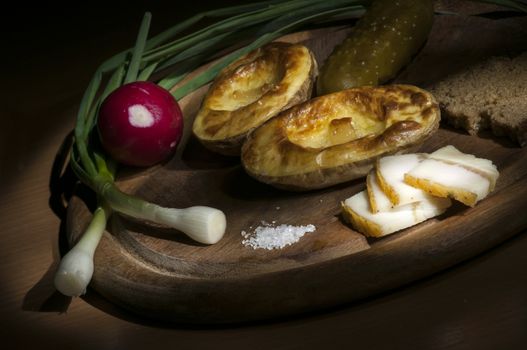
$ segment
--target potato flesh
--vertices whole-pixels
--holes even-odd
[[[417,166],[426,157],[421,154],[407,154],[401,155],[383,157],[377,162],[376,173],[379,184],[382,190],[391,202],[392,206],[403,205],[425,200],[431,200],[430,196],[418,188],[408,185],[404,180],[405,174]]]
[[[282,78],[282,73],[277,73],[281,71],[275,59],[274,61],[258,59],[245,65],[238,67],[234,75],[238,78],[225,80],[225,84],[216,87],[221,93],[215,95],[208,102],[208,107],[213,110],[222,111],[234,111],[253,103],[259,99],[278,83]],[[258,79],[253,78],[258,74]]]
[[[427,192],[436,196],[447,197],[452,197],[461,202],[469,206],[473,206],[479,201],[487,196],[491,190],[491,184],[489,180],[483,176],[477,173],[467,169],[461,165],[447,163],[443,161],[434,159],[426,159],[405,175],[405,181],[410,184]]]
[[[351,180],[366,175],[378,157],[400,151],[419,144],[437,130],[440,118],[439,109],[431,94],[414,86],[406,85],[389,85],[377,87],[364,87],[347,90],[315,98],[288,109],[255,130],[250,134],[242,149],[242,162],[246,171],[252,176],[261,181],[278,187],[299,190],[321,188]]]
[[[345,218],[349,221],[360,231],[367,236],[376,237],[381,237],[389,234],[415,225],[435,216],[442,214],[451,204],[450,200],[443,198],[439,198],[433,197],[428,200],[424,200],[419,202],[398,206],[390,210],[374,213],[370,212],[370,205],[367,192],[362,191],[345,200],[343,204],[344,214]]]
[[[386,121],[380,120],[373,114],[365,113],[351,106],[335,104],[332,108],[328,108],[324,114],[315,112],[306,111],[306,114],[299,117],[298,120],[289,120],[286,126],[286,130],[287,136],[290,142],[303,148],[316,149],[322,149],[346,143],[368,136],[375,136],[380,134],[386,129]]]
[[[193,132],[201,141],[221,141],[243,135],[260,125],[286,108],[297,99],[296,103],[306,100],[311,91],[305,88],[317,70],[312,54],[307,47],[298,44],[294,45],[283,43],[272,43],[246,55],[223,70],[218,76],[210,88],[194,121]]]

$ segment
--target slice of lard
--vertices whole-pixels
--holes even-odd
[[[379,159],[376,164],[376,176],[380,187],[391,203],[393,207],[421,201],[427,201],[432,199],[432,197],[418,188],[411,186],[404,181],[405,174],[420,164],[422,160],[426,159],[426,155],[422,154],[404,154],[402,155],[387,156]]]
[[[438,197],[451,197],[469,206],[474,207],[476,203],[486,197],[490,192],[493,187],[491,181],[486,177],[478,173],[468,169],[464,166],[459,164],[448,163],[444,161],[435,159],[426,159],[413,169],[406,174],[404,178],[406,183]]]
[[[376,173],[373,169],[368,174],[366,180],[367,191],[370,204],[370,208],[372,213],[376,213],[380,211],[386,211],[392,209],[393,205],[389,199],[383,191],[379,185]]]
[[[460,165],[488,179],[490,183],[490,191],[494,190],[496,182],[499,176],[499,173],[496,167],[491,160],[477,157],[471,154],[467,154],[460,151],[452,145],[448,145],[437,150],[429,155],[429,158],[443,161],[447,163]]]
[[[430,199],[399,206],[390,210],[374,213],[370,212],[370,206],[367,191],[362,191],[347,199],[342,204],[344,218],[353,225],[353,227],[366,236],[375,237],[381,237],[389,234],[412,226],[443,213],[451,205],[451,201],[447,198],[442,198],[430,197]]]

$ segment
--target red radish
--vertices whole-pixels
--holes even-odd
[[[117,161],[124,164],[134,166],[149,166],[167,159],[174,151],[181,137],[183,129],[183,119],[181,110],[175,98],[166,90],[151,82],[140,81],[123,85],[114,91],[105,99],[101,105],[97,122],[100,139],[105,150]]]

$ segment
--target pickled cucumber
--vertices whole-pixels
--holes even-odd
[[[317,94],[321,95],[363,85],[379,85],[394,77],[400,69],[406,65],[423,44],[428,36],[432,25],[434,12],[432,0],[374,0],[363,16],[352,29],[348,37],[339,45],[333,51],[323,65],[317,83]]]

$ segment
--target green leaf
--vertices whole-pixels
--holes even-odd
[[[338,13],[349,11],[355,11],[358,7],[356,4],[355,6],[351,6],[328,10],[315,13],[292,22],[272,32],[263,35],[251,44],[226,56],[217,63],[204,72],[191,79],[182,86],[172,92],[173,96],[178,100],[202,86],[208,83],[225,67],[240,57],[255,49],[264,45],[281,36],[289,30],[295,28],[299,25],[310,22],[310,21],[332,16]]]
[[[137,81],[146,81],[150,78],[151,74],[155,71],[159,63],[157,62],[156,62],[147,66],[142,70],[137,78]]]
[[[271,1],[265,1],[241,5],[212,10],[196,14],[196,15],[174,26],[147,41],[147,49],[153,48],[165,42],[171,38],[202,20],[206,18],[214,18],[230,16],[257,11],[276,4],[284,2],[283,0],[275,0]]]
[[[137,38],[135,46],[133,52],[132,57],[124,82],[126,84],[137,80],[138,73],[141,60],[146,43],[147,38],[150,24],[151,20],[151,13],[146,12],[143,18]]]
[[[118,67],[113,73],[108,82],[102,94],[102,100],[103,100],[112,92],[122,85],[123,80],[125,73],[125,65],[123,64]]]

